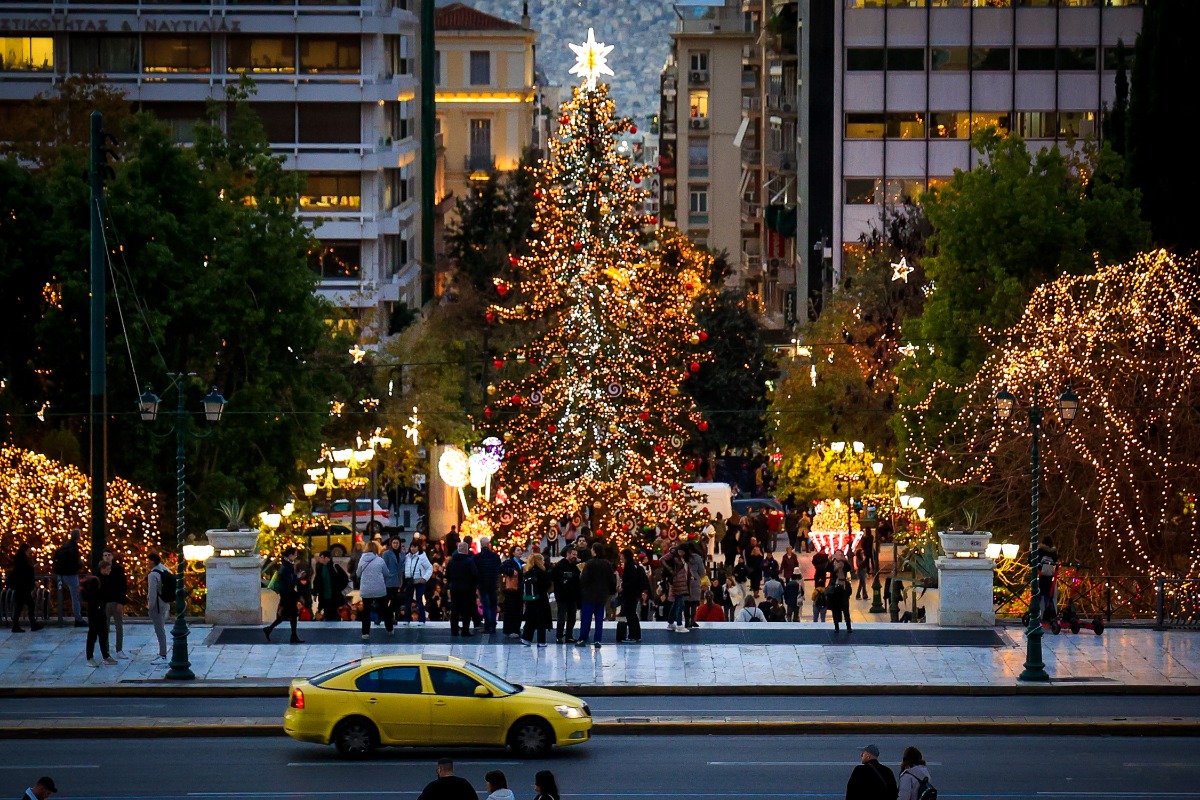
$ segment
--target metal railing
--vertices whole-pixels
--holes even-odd
[[[56,613],[58,623],[62,623],[64,614],[64,589],[58,576],[41,575],[36,577],[33,593],[34,607],[34,619],[39,622],[49,621],[52,613]],[[14,591],[6,585],[0,592],[0,623],[10,625],[14,623],[13,616],[15,605]],[[22,608],[22,618],[27,620],[27,612]]]
[[[1107,622],[1117,619],[1149,621],[1155,617],[1157,601],[1154,577],[1142,575],[1090,575],[1071,568],[1061,568],[1056,577],[1056,605],[1060,611],[1070,603],[1081,618],[1089,619],[1101,617]],[[1027,612],[1029,604],[1029,589],[1027,581],[1027,570],[1018,570],[1018,580],[1013,587],[995,586],[995,609],[998,616],[1021,616]]]
[[[1158,578],[1156,585],[1156,629],[1177,629],[1200,630],[1200,578]]]

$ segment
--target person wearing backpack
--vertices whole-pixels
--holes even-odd
[[[582,568],[580,578],[580,592],[582,607],[579,639],[575,646],[582,647],[587,646],[591,632],[594,626],[593,648],[598,648],[602,646],[603,625],[605,610],[609,601],[617,592],[617,577],[615,568],[612,563],[603,557],[602,545],[598,542],[593,545],[592,556]],[[686,595],[686,584],[684,590]]]
[[[148,557],[151,567],[147,577],[147,588],[148,610],[158,643],[158,654],[151,663],[160,664],[167,661],[167,646],[166,623],[171,614],[177,586],[176,577],[161,562],[161,556],[156,552],[151,552]]]
[[[549,597],[551,579],[545,568],[543,556],[539,553],[532,553],[529,557],[521,576],[521,591],[524,604],[524,627],[521,637],[521,643],[526,646],[531,646],[536,631],[538,647],[546,647],[546,631],[551,627],[551,615]]]
[[[875,744],[868,744],[861,748],[860,764],[854,768],[847,784],[846,800],[892,800],[897,797],[898,789],[895,776],[892,770],[878,761],[879,749]]]
[[[911,746],[906,748],[903,754],[900,769],[898,800],[937,800],[937,790],[931,785],[931,776],[920,750]]]

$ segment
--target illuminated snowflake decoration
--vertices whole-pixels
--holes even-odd
[[[584,87],[590,91],[595,90],[598,76],[603,75],[616,75],[608,65],[608,56],[615,46],[597,42],[594,36],[594,29],[589,28],[587,40],[581,45],[569,43],[569,47],[576,55],[576,64],[569,70],[570,74],[576,75],[584,79]]]

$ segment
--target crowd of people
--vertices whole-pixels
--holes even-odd
[[[616,642],[639,643],[643,621],[664,621],[670,631],[685,634],[708,622],[800,622],[810,599],[812,622],[825,622],[831,615],[835,630],[851,632],[850,598],[867,596],[867,579],[878,567],[874,536],[865,530],[852,554],[837,548],[830,554],[810,542],[808,515],[792,509],[779,531],[771,531],[762,512],[724,519],[719,514],[703,535],[687,537],[665,526],[620,551],[609,541],[588,538],[592,531],[578,519],[563,519],[529,548],[514,543],[499,551],[487,537],[476,541],[453,528],[438,541],[416,535],[409,542],[401,535],[358,542],[344,564],[325,550],[307,564],[294,547],[285,550],[272,586],[280,593],[279,618],[263,630],[268,639],[284,621],[292,626],[291,642],[300,643],[295,623],[313,619],[332,621],[358,619],[363,639],[369,639],[372,625],[382,625],[390,634],[396,626],[448,620],[452,637],[499,633],[528,645],[546,646],[551,633],[557,643],[597,647],[603,644],[605,622],[616,622]],[[777,534],[788,536],[784,553],[776,557]],[[811,551],[811,574],[800,556]]]

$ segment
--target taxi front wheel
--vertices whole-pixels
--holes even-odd
[[[352,717],[340,722],[335,730],[332,738],[334,744],[340,755],[349,758],[361,758],[371,753],[378,745],[378,734],[373,724],[364,718]]]
[[[550,725],[543,720],[531,717],[519,720],[512,728],[509,735],[509,745],[515,753],[523,757],[540,757],[549,753],[555,740],[554,732]]]

